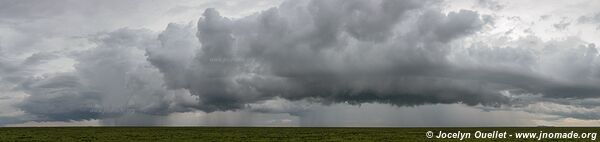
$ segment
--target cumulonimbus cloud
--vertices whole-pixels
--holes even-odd
[[[57,74],[42,78],[30,78],[21,84],[19,88],[32,95],[18,106],[27,113],[38,116],[38,120],[76,120],[109,117],[123,112],[104,113],[93,110],[110,106],[118,106],[144,113],[157,115],[183,111],[200,110],[207,112],[231,110],[260,106],[259,111],[275,110],[282,113],[287,109],[271,109],[264,105],[255,105],[273,100],[297,101],[301,100],[326,104],[333,103],[384,103],[399,106],[411,106],[427,104],[449,104],[460,103],[472,106],[501,107],[505,106],[523,109],[542,100],[564,105],[569,103],[557,99],[567,98],[577,100],[593,99],[600,96],[600,63],[596,46],[574,38],[546,42],[534,37],[511,41],[495,40],[496,37],[481,37],[478,33],[494,22],[492,17],[468,10],[442,12],[436,1],[388,0],[363,1],[359,0],[296,0],[285,2],[278,7],[237,19],[222,17],[216,9],[207,9],[196,25],[171,24],[157,36],[150,31],[123,29],[93,38],[98,46],[76,56],[77,63],[73,73]],[[579,113],[572,117],[587,118],[584,114]],[[56,108],[55,104],[67,104]],[[486,43],[493,39],[494,45]],[[300,109],[290,108],[294,113]]]
[[[387,103],[402,106],[442,103],[459,103],[490,106],[507,105],[517,102],[514,95],[525,94],[539,94],[551,98],[595,98],[600,91],[598,84],[598,54],[595,46],[576,39],[545,42],[535,38],[494,45],[475,43],[468,47],[456,47],[452,42],[463,42],[461,38],[476,33],[492,21],[491,17],[467,10],[462,10],[445,14],[435,8],[427,7],[431,2],[403,1],[302,1],[286,2],[279,7],[240,19],[231,19],[220,16],[215,9],[208,9],[198,23],[197,37],[201,48],[194,48],[192,42],[186,47],[166,45],[149,50],[149,61],[161,70],[170,87],[187,89],[200,99],[200,109],[207,111],[238,109],[246,104],[277,97],[292,100],[312,99],[324,103],[334,103],[343,102],[357,104],[368,102]],[[185,49],[182,55],[170,50],[174,48]],[[189,42],[192,36],[184,32]],[[173,68],[168,66],[175,66],[183,68]]]
[[[463,102],[471,105],[501,103],[507,99],[492,91],[483,89],[473,89],[469,85],[478,84],[474,81],[454,79],[438,75],[449,68],[443,56],[448,52],[445,45],[452,40],[474,33],[486,23],[477,12],[465,10],[444,14],[439,11],[425,7],[428,2],[408,1],[303,1],[283,3],[279,8],[274,8],[255,15],[235,20],[220,16],[216,9],[207,9],[198,23],[197,37],[201,44],[198,48],[164,44],[158,48],[148,49],[149,61],[161,70],[170,87],[188,89],[194,95],[198,96],[201,104],[199,108],[206,111],[237,109],[242,108],[246,104],[278,97],[293,100],[298,100],[310,98],[329,103],[342,102],[356,103],[373,102],[389,103],[401,106],[434,103],[454,103]],[[188,39],[174,44],[184,43],[184,46],[196,46]],[[189,33],[183,32],[180,37],[190,38]],[[172,51],[179,49],[186,53]]]

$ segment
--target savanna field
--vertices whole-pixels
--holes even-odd
[[[590,132],[599,132],[600,128],[575,128],[553,127],[539,127],[493,128],[489,127],[483,128],[366,128],[300,127],[9,127],[7,128],[0,128],[0,141],[107,141],[161,141],[166,142],[189,141],[370,141],[374,142],[391,141],[460,141],[457,139],[430,139],[426,137],[426,131],[433,131],[437,135],[438,131],[451,132],[455,132],[460,131],[464,133],[473,133],[477,131],[487,132],[498,131],[503,132],[505,131],[509,134],[516,132],[555,132],[566,133],[573,131],[577,133]],[[465,139],[462,141],[539,141],[536,139],[518,139],[514,138],[498,139],[475,139],[472,135],[470,139]],[[593,141],[589,138],[571,139],[554,139],[548,138],[541,141]]]

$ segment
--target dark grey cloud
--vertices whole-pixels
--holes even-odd
[[[28,97],[26,101],[19,106],[22,110],[34,115],[39,116],[41,120],[54,120],[63,121],[99,118],[99,114],[88,110],[95,105],[99,103],[99,95],[95,92],[82,90],[82,85],[77,77],[71,74],[62,74],[60,75],[55,75],[51,77],[43,79],[35,79],[29,80],[22,84],[22,89],[32,96]]]
[[[100,34],[92,39],[98,46],[75,55],[76,60],[75,71],[67,73],[49,74],[39,77],[28,78],[16,89],[21,90],[30,95],[21,103],[16,106],[31,116],[33,121],[61,121],[84,120],[114,117],[130,113],[138,113],[152,115],[162,115],[179,111],[169,98],[174,96],[176,92],[167,90],[157,69],[148,63],[145,57],[145,48],[156,45],[157,41],[151,31],[141,30],[122,29],[110,33]],[[44,56],[34,55],[25,61],[38,60]]]
[[[434,6],[426,7],[433,2],[420,2],[404,1],[400,4],[390,4],[386,1],[351,1],[335,2],[339,8],[332,8],[332,1],[288,1],[278,7],[242,19],[231,19],[223,17],[214,9],[207,9],[198,24],[197,34],[201,47],[193,47],[195,43],[191,42],[190,32],[182,31],[177,37],[185,37],[184,46],[162,44],[159,48],[149,50],[149,61],[161,70],[169,87],[190,90],[191,94],[199,97],[200,105],[196,108],[205,111],[240,109],[246,105],[271,99],[275,97],[294,101],[307,99],[325,104],[336,103],[385,103],[401,106],[409,106],[441,103],[446,104],[461,103],[469,105],[499,106],[503,105],[514,106],[518,104],[539,101],[523,102],[500,92],[511,89],[512,95],[540,94],[548,98],[596,98],[600,86],[593,84],[599,80],[596,74],[597,54],[593,45],[575,39],[546,42],[526,39],[498,47],[489,47],[484,44],[476,44],[469,48],[451,46],[451,42],[476,33],[491,22],[491,17],[467,10],[443,13]],[[172,55],[161,53],[171,48],[185,49],[182,58],[176,55],[180,52],[168,51]],[[580,57],[578,64],[566,63]],[[575,78],[588,78],[586,83]],[[364,18],[364,14],[379,16]],[[530,48],[532,44],[542,49]],[[571,58],[566,61],[559,58]],[[171,68],[175,65],[182,68]]]
[[[120,118],[134,118],[199,110],[209,112],[247,109],[252,112],[303,114],[312,103],[325,105],[379,103],[397,106],[413,106],[431,104],[461,104],[495,110],[517,110],[586,119],[596,118],[594,107],[600,92],[600,64],[596,44],[583,41],[576,37],[544,41],[534,36],[513,40],[505,40],[504,35],[481,35],[488,28],[493,28],[494,17],[469,10],[443,11],[441,1],[385,0],[364,1],[359,0],[292,0],[283,2],[280,6],[248,16],[234,19],[222,16],[217,9],[206,9],[196,24],[169,24],[164,31],[158,33],[148,30],[127,28],[85,36],[94,46],[84,50],[65,53],[53,52],[38,52],[19,62],[14,62],[12,58],[0,56],[0,78],[19,85],[14,89],[30,95],[17,105],[28,117],[19,121],[59,121]],[[37,75],[29,72],[29,66],[35,66],[59,57],[67,56],[75,60],[74,71]],[[556,107],[572,108],[558,111],[543,107],[544,102]],[[584,110],[576,113],[566,113],[574,108]],[[0,118],[5,120],[18,121],[12,118]]]
[[[445,14],[436,8],[423,7],[433,2],[402,1],[287,1],[279,7],[265,11],[259,14],[237,20],[222,17],[215,9],[207,9],[198,23],[197,36],[201,44],[192,60],[189,53],[193,48],[191,42],[180,47],[163,43],[159,49],[150,49],[148,53],[150,62],[161,70],[169,87],[187,89],[200,100],[199,109],[210,112],[218,110],[241,109],[247,104],[278,97],[291,100],[313,99],[325,103],[348,102],[354,104],[369,102],[388,103],[400,106],[442,103],[463,103],[471,105],[505,103],[507,99],[490,90],[486,90],[487,86],[476,89],[469,87],[480,83],[471,80],[450,78],[441,75],[446,70],[451,70],[442,56],[448,53],[446,43],[473,33],[486,24],[478,13],[466,10]],[[177,48],[186,50],[182,57],[177,57],[178,52],[169,51],[172,55],[159,52],[170,50],[170,48]],[[189,32],[183,32],[177,36],[189,38]],[[171,27],[161,35],[172,34]],[[183,67],[178,69],[172,66]]]

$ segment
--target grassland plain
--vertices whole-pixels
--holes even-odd
[[[537,133],[541,131],[546,132],[556,132],[567,133],[573,131],[577,133],[590,132],[599,132],[600,128],[582,127],[490,127],[478,128],[474,127],[464,128],[378,128],[330,127],[5,127],[0,129],[0,141],[59,141],[63,142],[74,141],[162,141],[166,142],[189,141],[297,141],[370,141],[374,142],[397,141],[409,141],[413,142],[424,141],[460,141],[457,139],[430,139],[426,137],[426,131],[433,131],[437,135],[438,131],[451,132],[456,132],[458,131],[472,133],[479,131],[487,132],[498,131],[511,133],[518,132],[528,132]],[[465,139],[462,141],[539,141],[536,139],[517,139],[513,138],[501,139],[475,139],[472,135],[470,139]],[[542,139],[542,141],[593,141],[587,137],[586,139]]]

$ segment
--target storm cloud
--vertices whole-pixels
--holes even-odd
[[[505,35],[485,34],[495,28],[501,17],[465,9],[445,11],[443,1],[401,0],[288,0],[280,5],[248,16],[232,18],[221,15],[219,9],[206,8],[196,23],[183,24],[171,23],[163,30],[158,32],[146,29],[127,28],[85,35],[91,47],[80,50],[57,51],[32,54],[21,61],[0,57],[0,76],[3,83],[13,86],[2,90],[21,91],[28,96],[14,105],[25,113],[20,120],[0,117],[0,124],[30,121],[64,121],[112,118],[134,113],[159,116],[180,112],[201,111],[205,112],[246,110],[263,113],[288,113],[301,116],[313,104],[327,105],[338,104],[388,104],[399,107],[445,104],[461,104],[486,110],[517,111],[548,114],[581,119],[600,119],[597,114],[600,94],[600,59],[596,44],[577,37],[547,40],[532,35],[510,40]],[[35,74],[36,66],[61,58],[74,59],[73,69],[67,72]],[[480,5],[498,12],[506,7],[494,1],[478,1]],[[45,17],[25,12],[18,12],[20,18]],[[580,22],[594,21],[592,17],[581,17]],[[566,30],[568,25],[555,28]],[[15,16],[3,14],[0,17]]]
[[[460,42],[461,38],[475,33],[491,22],[488,17],[466,9],[445,14],[434,7],[424,7],[434,2],[400,1],[305,1],[299,2],[295,1],[285,3],[278,7],[247,17],[235,20],[220,16],[216,9],[207,9],[198,23],[197,37],[202,47],[195,48],[189,32],[182,32],[178,37],[183,38],[182,46],[162,44],[158,49],[149,49],[149,61],[162,72],[169,87],[187,89],[201,101],[200,109],[206,111],[240,109],[246,104],[278,97],[290,100],[310,99],[324,103],[345,103],[358,104],[370,102],[407,106],[443,103],[447,104],[462,103],[469,105],[510,105],[513,98],[501,94],[502,90],[520,94],[541,94],[545,97],[570,98],[595,98],[600,91],[598,87],[598,53],[595,45],[576,40],[560,41],[547,43],[532,39],[537,48],[520,43],[504,43],[513,45],[497,45],[475,44],[470,47],[454,47],[451,42]],[[340,8],[328,8],[333,2]],[[179,49],[184,52],[175,52]]]
[[[188,89],[194,95],[199,96],[200,108],[205,111],[240,109],[246,104],[278,97],[290,100],[312,99],[324,103],[332,103],[347,102],[357,104],[368,102],[389,103],[400,106],[434,103],[455,103],[462,102],[470,105],[506,103],[507,99],[495,91],[483,89],[473,89],[470,85],[477,85],[476,81],[448,78],[444,70],[452,70],[444,56],[448,51],[446,44],[452,40],[474,33],[487,23],[476,12],[465,10],[444,14],[434,8],[423,7],[434,2],[404,1],[293,1],[283,3],[280,7],[267,10],[255,15],[235,20],[220,16],[216,9],[207,9],[198,23],[196,36],[202,47],[190,41],[190,32],[183,32],[174,37],[189,38],[176,43],[170,43],[168,39],[162,39],[171,33],[171,26],[160,36],[163,42],[161,47],[148,50],[148,60],[162,71],[169,87]],[[342,7],[333,9],[333,5]]]

